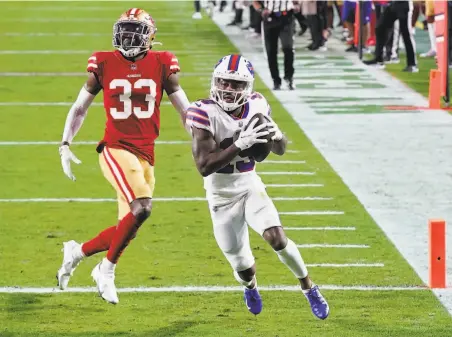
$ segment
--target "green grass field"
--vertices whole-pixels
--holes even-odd
[[[111,49],[112,22],[130,6],[124,3],[66,2],[1,2],[1,13],[21,13],[0,18],[0,33],[2,45],[0,52],[0,101],[19,105],[1,107],[0,132],[0,262],[0,287],[50,288],[56,285],[55,274],[61,262],[61,242],[73,239],[83,243],[104,228],[116,223],[116,202],[28,202],[29,198],[115,198],[114,191],[100,172],[95,145],[73,145],[73,151],[84,163],[74,167],[75,183],[65,177],[61,168],[57,143],[60,139],[69,106],[25,106],[24,102],[74,102],[86,75],[39,76],[31,73],[84,73],[88,56],[94,51]],[[235,336],[291,337],[296,336],[450,336],[451,317],[429,290],[323,290],[331,306],[331,316],[325,321],[316,320],[301,292],[287,291],[263,291],[264,311],[256,318],[247,311],[240,292],[190,292],[120,293],[120,302],[116,307],[103,302],[96,293],[0,293],[0,336]],[[254,89],[264,94],[272,106],[275,119],[291,140],[290,151],[282,158],[270,157],[274,160],[306,161],[300,164],[264,163],[257,168],[266,184],[319,184],[315,187],[268,187],[271,197],[326,197],[332,200],[274,201],[280,212],[308,211],[338,211],[344,215],[280,216],[288,235],[298,244],[353,244],[370,245],[363,249],[313,248],[302,249],[302,254],[307,264],[369,264],[363,267],[309,267],[311,278],[320,285],[386,287],[408,287],[423,286],[420,280],[362,206],[262,82],[258,79]],[[157,201],[151,216],[122,257],[117,269],[116,283],[119,288],[136,287],[237,286],[229,266],[216,244],[206,203],[198,201]],[[208,95],[211,70],[221,56],[236,51],[219,29],[208,19],[195,22],[191,20],[192,2],[133,2],[152,13],[158,27],[157,40],[164,43],[157,48],[174,51],[182,67],[181,82],[191,101]],[[157,144],[155,198],[186,197],[203,197],[202,179],[194,166],[188,137],[179,122],[178,115],[170,105],[161,105],[161,141],[188,141],[181,144]],[[261,286],[298,284],[262,239],[251,232],[251,242],[258,264],[258,279]],[[75,141],[98,141],[103,135],[105,115],[102,106],[93,106]],[[93,287],[90,271],[103,255],[99,255],[88,259],[79,266],[71,280],[70,287]],[[271,175],[279,171],[308,171],[314,175]],[[354,230],[319,230],[315,227],[354,227]],[[314,227],[310,230],[289,230],[293,227]],[[47,55],[31,51],[52,50]],[[20,72],[28,76],[11,76]],[[32,145],[23,142],[43,142]]]
[[[390,64],[386,65],[386,70],[394,76],[407,84],[411,88],[420,93],[428,99],[429,85],[430,69],[437,69],[436,61],[432,58],[420,58],[419,55],[417,59],[418,63],[419,71],[418,73],[406,73],[401,71],[405,66],[405,55],[401,55],[401,64]]]

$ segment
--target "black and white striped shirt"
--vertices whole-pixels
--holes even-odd
[[[294,5],[292,0],[265,0],[264,3],[264,8],[268,9],[269,11],[273,13],[284,12],[290,11],[294,9]]]

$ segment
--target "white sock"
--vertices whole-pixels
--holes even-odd
[[[434,23],[428,23],[428,30],[431,47],[431,50],[436,51],[436,43],[435,28]]]
[[[288,267],[297,278],[305,278],[308,274],[308,272],[299,250],[296,245],[292,240],[288,239],[286,247],[279,251],[275,251],[281,261]]]
[[[111,262],[106,258],[104,258],[101,263],[100,267],[100,271],[103,273],[107,273],[113,271],[114,273],[116,266],[117,265]]]
[[[82,250],[82,246],[83,244],[80,245],[76,247],[76,248],[72,250],[72,254],[74,258],[78,260],[82,260],[85,256]]]
[[[242,279],[239,275],[237,271],[234,270],[233,274],[234,274],[235,279],[241,284],[246,287],[249,287],[253,282],[254,280],[254,285],[253,289],[256,288],[257,284],[257,281],[255,275],[254,275],[252,280],[250,281],[246,281]]]

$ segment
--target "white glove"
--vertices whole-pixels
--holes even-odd
[[[63,170],[67,177],[72,180],[75,181],[76,179],[71,170],[71,161],[72,161],[76,164],[80,164],[81,162],[71,151],[68,145],[61,145],[59,148],[60,158],[61,156],[61,162],[63,169]]]
[[[272,141],[280,141],[283,137],[283,135],[277,124],[269,117],[266,117],[271,121],[267,123],[267,125],[269,128],[269,133],[275,133],[271,138]]]
[[[246,128],[244,127],[240,133],[238,139],[233,143],[242,150],[249,148],[253,145],[257,143],[266,143],[269,141],[266,139],[260,139],[260,137],[268,135],[270,131],[260,131],[268,126],[266,122],[256,127],[254,127],[258,121],[258,119],[254,119]]]

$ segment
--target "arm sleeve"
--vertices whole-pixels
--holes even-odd
[[[76,101],[75,101],[70,110],[67,116],[64,129],[62,140],[71,143],[73,139],[79,130],[87,114],[89,107],[93,100],[94,100],[95,96],[90,93],[83,87],[82,87]]]
[[[182,88],[177,91],[169,95],[168,97],[172,104],[176,109],[179,113],[182,122],[185,128],[190,135],[191,133],[191,127],[187,125],[186,120],[186,111],[190,105],[190,103],[183,89]]]

